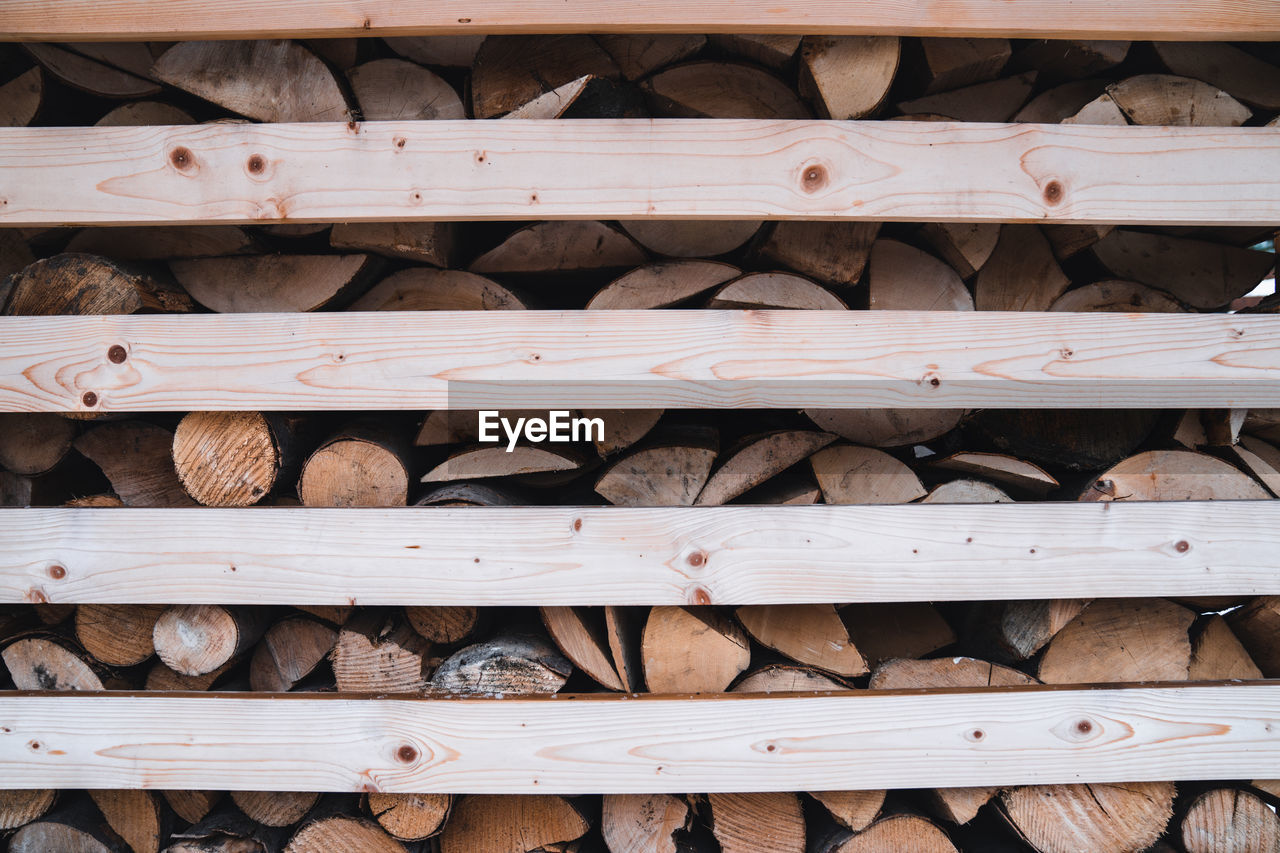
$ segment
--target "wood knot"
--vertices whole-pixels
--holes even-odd
[[[397,149],[402,149],[406,146],[407,142],[406,138],[402,137],[395,137],[394,144]]]
[[[254,154],[247,160],[247,168],[250,173],[256,175],[260,175],[265,171],[266,165],[265,158],[259,154]]]
[[[706,556],[702,551],[697,551],[689,555],[688,560],[689,565],[696,567],[701,567],[706,561]]]
[[[127,350],[122,346],[117,344],[110,347],[107,354],[110,361],[115,364],[121,364],[127,360]]]
[[[985,732],[981,729],[974,729],[965,736],[972,742],[979,742],[985,738]]]
[[[1093,724],[1088,720],[1081,720],[1075,724],[1075,730],[1082,735],[1086,735],[1092,732],[1093,728]]]
[[[29,603],[38,604],[46,604],[50,602],[42,590],[33,588],[28,591],[25,597]]]
[[[573,527],[574,531],[579,531],[582,529],[583,523],[581,518],[574,520]]]
[[[195,157],[187,147],[180,146],[173,149],[169,155],[169,159],[172,165],[180,171],[186,171],[195,165]]]
[[[1185,540],[1180,540],[1174,544],[1175,550],[1180,553],[1186,553],[1190,548],[1189,543]]]
[[[87,391],[81,396],[82,404],[86,407],[93,407],[97,405],[98,401],[98,397],[95,392]]]
[[[829,181],[828,173],[824,166],[816,164],[805,167],[802,173],[801,182],[803,190],[808,193],[814,193],[826,186]]]
[[[699,587],[695,587],[692,593],[691,599],[691,603],[696,606],[708,606],[712,604],[712,600],[710,594],[705,588]]]
[[[417,760],[419,756],[418,750],[414,747],[408,744],[404,744],[399,747],[396,753],[396,757],[400,762],[408,764]]]
[[[56,565],[49,566],[48,573],[50,577],[56,580],[64,579],[67,573],[66,570],[63,566],[54,564]]]
[[[1051,180],[1045,187],[1043,193],[1046,202],[1051,205],[1058,205],[1062,200],[1064,193],[1064,189],[1061,183],[1056,180]]]

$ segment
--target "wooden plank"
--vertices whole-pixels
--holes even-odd
[[[1280,220],[1280,128],[1188,128],[888,122],[856,122],[669,119],[493,122],[458,121],[280,124],[213,124],[173,127],[0,128],[0,225],[316,222],[445,219],[791,219],[1268,225]]]
[[[1080,689],[1004,688],[958,691],[862,691],[826,696],[489,699],[376,699],[315,695],[0,694],[0,765],[9,788],[130,788],[495,793],[556,793],[772,791],[1252,778],[1272,774],[1280,763],[1280,683]]]
[[[347,509],[260,508],[240,509],[0,509],[0,602],[435,605],[645,605],[786,603],[1280,594],[1280,501],[973,505],[642,508],[578,507]]]
[[[656,311],[380,312],[325,314],[39,317],[0,317],[0,411],[391,410],[515,408],[1166,407],[1280,407],[1280,316],[993,312],[795,311]]]
[[[994,0],[825,0],[789,4],[763,0],[715,0],[694,4],[665,0],[600,4],[584,0],[343,0],[168,0],[161,5],[147,0],[4,0],[0,5],[0,38],[43,41],[124,39],[263,38],[550,32],[704,32],[890,34],[925,36],[1128,39],[1269,40],[1280,38],[1280,11],[1270,0],[1235,0],[1229,3],[1200,0],[1147,0],[1119,4],[1104,0],[1022,0],[1016,4]]]

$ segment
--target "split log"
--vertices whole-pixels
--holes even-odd
[[[544,221],[520,228],[495,248],[481,255],[470,266],[469,271],[486,274],[527,274],[607,269],[638,266],[646,261],[644,253],[630,238],[610,226],[595,220]]]
[[[948,265],[925,252],[903,243],[887,239],[879,239],[872,245],[869,266],[869,305],[870,309],[924,311],[931,310],[974,310],[973,298],[959,275]]]
[[[418,506],[514,506],[527,503],[510,490],[505,488],[498,488],[485,484],[464,482],[446,484],[432,488],[414,504]]]
[[[155,62],[152,72],[157,79],[246,117],[264,122],[294,122],[349,121],[352,116],[341,86],[334,74],[320,59],[298,42],[287,40],[195,41],[181,42],[170,48]]]
[[[1014,502],[1010,496],[994,485],[978,480],[960,479],[941,484],[932,489],[920,503],[963,504],[990,503],[1009,503]]]
[[[1047,472],[1035,464],[1003,454],[983,452],[963,452],[948,456],[933,463],[934,467],[989,479],[1015,490],[1019,490],[1041,499],[1059,486],[1059,482]]]
[[[185,111],[175,106],[160,101],[142,101],[123,104],[110,111],[94,124],[98,127],[149,126],[177,126],[194,124],[195,120]]]
[[[44,98],[44,86],[43,75],[39,67],[34,67],[22,73],[0,86],[0,127],[21,127],[30,125],[39,111]]]
[[[883,603],[847,605],[840,609],[843,620],[848,627],[851,639],[869,665],[873,668],[888,660],[899,658],[919,658],[947,647],[956,641],[956,636],[950,625],[930,603],[916,602],[912,603]]]
[[[707,36],[696,34],[597,34],[595,39],[609,54],[627,80],[636,81],[658,69],[684,60],[701,50],[707,41]]]
[[[443,829],[452,807],[453,797],[447,794],[407,794],[369,793],[367,800],[368,809],[380,826],[395,838],[406,841],[421,841],[439,834]]]
[[[955,428],[967,412],[962,409],[806,409],[805,415],[822,429],[856,444],[882,448],[899,447],[931,441]]]
[[[1217,309],[1246,294],[1266,277],[1274,264],[1274,254],[1198,240],[1127,230],[1116,230],[1092,246],[1092,253],[1099,263],[1117,277],[1140,282],[1167,292],[1181,302],[1198,309],[1207,310]]]
[[[704,488],[717,455],[715,446],[691,438],[688,443],[675,440],[668,442],[658,441],[651,446],[629,453],[607,467],[596,482],[594,490],[612,504],[622,506],[692,506]]]
[[[1091,247],[1116,229],[1114,225],[1046,225],[1041,229],[1052,246],[1055,257],[1060,263]]]
[[[1280,409],[1250,409],[1241,430],[1245,432],[1272,443],[1280,443]]]
[[[0,654],[17,690],[64,691],[100,691],[105,689],[102,677],[82,654],[69,648],[64,641],[49,635],[30,635],[9,643]]]
[[[747,673],[736,682],[729,692],[747,694],[808,693],[817,692],[846,691],[852,689],[848,684],[823,673],[812,667],[787,664],[770,664]]]
[[[408,453],[403,440],[383,424],[357,422],[327,440],[304,462],[297,488],[298,496],[304,506],[329,507],[374,507],[403,506],[407,504],[409,477]]]
[[[67,245],[67,252],[96,255],[108,255],[115,260],[168,260],[178,258],[202,258],[245,254],[255,250],[254,239],[243,229],[237,226],[143,226],[139,227],[93,227],[80,230]]]
[[[1248,791],[1228,788],[1219,788],[1202,793],[1193,800],[1181,822],[1180,837],[1187,853],[1263,853],[1280,849],[1280,817],[1260,798]]]
[[[576,472],[584,466],[584,460],[577,452],[565,447],[541,447],[519,445],[510,451],[503,443],[458,451],[423,475],[421,482],[427,483],[526,475],[556,472]]]
[[[616,795],[606,794],[603,798],[601,825],[601,834],[610,853],[679,853],[674,835],[688,830],[692,822],[692,815],[687,800],[666,794],[644,795]]]
[[[974,422],[997,448],[1012,455],[1046,465],[1081,471],[1092,471],[1112,465],[1129,454],[1151,434],[1159,418],[1159,412],[1145,409],[1111,410],[1106,418],[1098,418],[1096,412],[1079,409],[1024,409],[1020,410],[985,410],[976,415]]]
[[[251,820],[232,805],[225,805],[203,818],[194,825],[172,836],[176,843],[166,848],[164,853],[278,853],[283,847],[288,833],[282,828],[268,827]]]
[[[10,837],[7,850],[11,853],[49,853],[54,850],[60,853],[124,853],[127,849],[122,841],[108,832],[102,819],[89,800],[85,798],[76,800],[45,815],[38,821],[27,824]]]
[[[474,62],[476,54],[486,37],[482,35],[441,35],[443,36],[388,37],[383,39],[392,50],[401,56],[423,65],[465,68],[470,68]]]
[[[578,416],[590,419],[601,419],[604,424],[603,436],[598,437],[593,433],[592,440],[597,452],[604,457],[633,446],[651,432],[662,417],[664,409],[626,409],[624,410],[579,410]]]
[[[358,311],[390,310],[401,311],[449,310],[522,310],[527,307],[519,295],[486,277],[459,270],[441,270],[425,268],[409,268],[392,274],[377,284],[352,304],[349,310]]]
[[[369,252],[383,256],[430,264],[440,267],[448,267],[453,257],[456,228],[452,222],[418,222],[336,223],[330,231],[330,246],[339,250]]]
[[[1054,600],[1015,601],[983,603],[974,608],[970,621],[967,640],[979,651],[1000,661],[1017,662],[1028,660],[1039,652],[1060,631],[1077,617],[1090,601],[1086,599],[1058,599]]]
[[[1256,58],[1243,50],[1225,43],[1200,42],[1156,42],[1152,45],[1160,59],[1173,74],[1197,79],[1225,91],[1238,100],[1266,111],[1280,110],[1280,68]]]
[[[729,794],[712,793],[708,795],[711,829],[723,853],[803,853],[806,849],[806,829],[799,797],[791,793],[763,793]]]
[[[1261,482],[1274,495],[1280,496],[1280,449],[1252,436],[1245,435],[1239,437],[1239,444],[1232,447],[1232,451],[1245,469]]]
[[[1011,42],[1003,38],[945,38],[928,37],[919,39],[919,55],[911,55],[911,70],[923,84],[923,91],[927,94],[947,91],[991,80],[998,76],[1012,55]]]
[[[497,796],[471,795],[462,798],[458,803],[440,838],[440,853],[529,853],[549,849],[562,850],[566,844],[583,836],[590,828],[588,822],[568,800],[558,796],[520,795]]]
[[[836,440],[836,436],[826,433],[804,430],[783,430],[745,439],[737,450],[728,452],[725,460],[710,477],[695,501],[695,505],[704,506],[722,505],[795,464],[807,458]]]
[[[1131,41],[1081,40],[1052,40],[1031,40],[1019,48],[1012,62],[1019,67],[1036,68],[1044,75],[1057,79],[1069,78],[1076,79],[1096,75],[1109,70],[1124,61],[1131,47]]]
[[[1000,802],[1002,813],[1018,835],[1039,853],[1075,853],[1086,850],[1101,853],[1126,853],[1148,849],[1160,837],[1172,817],[1175,786],[1170,782],[1114,784],[1085,784],[1017,787],[1003,791]]]
[[[558,692],[572,673],[572,664],[551,644],[539,636],[520,634],[502,636],[463,648],[442,662],[431,679],[431,688],[442,693],[479,695],[500,698],[507,695],[550,694]]]
[[[1164,126],[1236,127],[1241,125],[1252,116],[1249,109],[1215,86],[1190,78],[1160,74],[1148,74],[1128,78],[1108,86],[1107,93],[1133,124]]]
[[[463,641],[475,632],[479,623],[479,612],[476,607],[466,606],[405,606],[405,615],[413,629],[427,640],[433,643],[450,645]]]
[[[240,661],[234,658],[210,672],[194,676],[177,673],[161,661],[157,661],[148,672],[144,688],[149,691],[170,692],[200,692],[208,690],[225,674]]]
[[[208,506],[248,506],[258,502],[273,490],[285,471],[296,466],[296,445],[290,423],[281,415],[252,412],[193,412],[184,416],[175,430],[173,442],[173,461],[178,476],[188,494],[201,504]]]
[[[4,312],[9,315],[94,315],[131,314],[141,311],[184,312],[193,310],[193,304],[185,293],[148,275],[134,272],[105,258],[83,254],[67,253],[39,260],[13,275],[11,293]]]
[[[315,805],[319,799],[319,794],[312,792],[250,791],[233,791],[229,795],[239,809],[253,820],[266,826],[283,827],[298,823]]]
[[[249,682],[252,690],[267,692],[287,692],[317,668],[330,654],[337,644],[338,632],[321,622],[303,617],[280,620],[267,630],[255,649],[250,663]]]
[[[855,833],[861,832],[870,826],[880,814],[885,800],[886,792],[882,790],[856,791],[809,792],[809,795],[819,802],[830,814],[841,827]]]
[[[51,413],[14,413],[0,413],[0,467],[17,474],[32,476],[43,474],[57,466],[70,450],[75,433],[74,423]]]
[[[171,263],[170,268],[181,285],[198,302],[213,311],[221,313],[283,313],[313,311],[343,305],[366,286],[376,265],[368,254],[347,255],[263,255],[179,260]]]
[[[503,119],[537,119],[544,120],[561,118],[577,101],[581,97],[596,78],[591,75],[583,75],[543,94],[501,117]]]
[[[733,622],[708,607],[657,606],[651,610],[643,632],[641,645],[644,679],[649,691],[655,693],[723,693],[733,681],[750,664],[750,646],[745,632]]]
[[[657,73],[642,83],[641,87],[654,114],[670,117],[691,118],[798,119],[811,118],[810,113],[794,92],[774,75],[754,66],[725,62],[700,61],[677,65]]]
[[[763,310],[847,310],[848,306],[831,292],[806,278],[792,274],[776,272],[749,273],[722,286],[708,300],[707,307],[713,309]]]
[[[168,804],[179,818],[189,824],[196,824],[203,820],[224,796],[222,791],[178,790],[166,790],[161,792]]]
[[[72,508],[107,508],[120,507],[124,506],[123,502],[115,494],[101,494],[97,495],[92,495],[80,498],[76,498],[66,502],[64,506]]]
[[[102,98],[123,99],[149,97],[159,93],[162,89],[156,82],[127,72],[55,45],[44,43],[25,44],[26,49],[47,72],[73,88]]]
[[[727,263],[695,259],[659,261],[644,265],[621,276],[597,292],[585,306],[586,310],[669,308],[701,295],[741,275],[741,270]]]
[[[762,222],[758,220],[630,220],[621,223],[624,230],[639,244],[655,254],[673,258],[708,258],[734,251],[751,239],[761,227]]]
[[[1048,684],[1096,683],[1187,680],[1191,661],[1191,649],[1188,632],[1195,615],[1190,610],[1161,599],[1100,599],[1092,602],[1071,622],[1055,635],[1046,648],[1037,672],[1041,681]]]
[[[1251,783],[1253,787],[1266,793],[1272,797],[1280,798],[1280,780],[1256,780]]]
[[[476,119],[488,119],[503,115],[566,83],[584,76],[615,78],[621,74],[607,53],[591,37],[583,35],[534,36],[491,36],[484,41],[475,56],[471,79],[472,112]]]
[[[62,47],[86,57],[141,77],[148,77],[156,54],[152,50],[152,43],[117,41],[105,41],[103,42],[81,42],[63,43]]]
[[[845,677],[855,677],[869,672],[866,663],[850,639],[848,631],[832,604],[801,605],[759,605],[738,607],[735,614],[741,624],[756,641],[798,662]]]
[[[1117,280],[1107,280],[1069,290],[1060,297],[1048,308],[1052,311],[1085,312],[1160,313],[1179,313],[1185,311],[1180,303],[1164,292],[1136,282]]]
[[[0,789],[0,830],[11,830],[16,829],[42,817],[53,807],[57,794],[55,790],[37,789]]]
[[[1266,499],[1269,495],[1257,482],[1230,464],[1205,454],[1179,450],[1158,450],[1140,453],[1122,461],[1099,476],[1080,497],[1081,501],[1140,500],[1223,500]]]
[[[292,837],[285,849],[285,853],[329,853],[333,851],[359,851],[363,853],[404,853],[404,846],[394,839],[375,823],[358,817],[338,815],[309,822]]]
[[[1266,678],[1280,677],[1280,596],[1268,596],[1258,598],[1227,615],[1227,620],[1233,631],[1250,654]]]
[[[807,36],[802,43],[799,86],[801,92],[812,100],[823,117],[838,120],[859,119],[871,115],[885,102],[899,66],[900,56],[900,39],[895,36]]]
[[[422,120],[459,120],[467,118],[460,97],[448,82],[419,65],[401,59],[378,59],[352,68],[346,74],[365,121]]]
[[[919,233],[923,240],[931,247],[964,279],[969,279],[985,264],[994,250],[999,238],[1001,226],[994,223],[931,223],[922,226]]]
[[[755,249],[755,255],[761,259],[781,265],[822,282],[839,287],[855,285],[861,277],[880,227],[879,223],[849,222],[788,221],[776,223]]]
[[[552,607],[539,607],[543,622],[551,638],[569,660],[599,684],[610,690],[621,691],[626,689],[611,659],[601,611],[593,613],[593,609],[562,606]]]
[[[1019,75],[973,85],[946,92],[928,95],[896,104],[898,111],[904,115],[925,117],[934,115],[957,121],[976,122],[1006,122],[1026,103],[1033,89],[1037,76],[1034,71]]]
[[[1085,105],[1073,115],[1062,119],[1061,124],[1075,124],[1101,126],[1127,126],[1129,122],[1123,110],[1110,94],[1104,93]]]
[[[1058,265],[1047,240],[1036,225],[1003,225],[996,248],[978,274],[975,285],[976,308],[981,311],[1046,311],[1067,290],[1071,282]]]
[[[169,430],[141,421],[121,421],[96,426],[73,440],[74,448],[100,468],[125,506],[154,507],[180,507],[196,505],[184,489],[176,472],[172,455],[174,436]]]
[[[336,627],[344,624],[353,612],[355,608],[349,605],[304,605],[298,604],[295,608],[309,615],[314,616],[323,621]],[[295,503],[290,505],[296,506],[300,504]]]
[[[910,851],[914,853],[959,853],[944,831],[931,821],[917,815],[902,813],[880,819],[861,832],[852,833],[843,829],[837,829],[813,848],[813,853],[881,853],[885,851]]]
[[[369,610],[357,614],[342,626],[332,653],[332,663],[337,689],[341,692],[373,694],[392,693],[415,693],[426,689],[430,663],[430,644],[399,616],[376,610]]]
[[[153,638],[156,653],[169,668],[183,675],[196,676],[212,673],[249,649],[258,640],[269,623],[271,609],[262,607],[205,605],[177,605],[168,607],[155,623]]]
[[[766,33],[752,34],[718,34],[709,35],[708,39],[712,45],[725,51],[775,69],[781,69],[788,65],[801,46],[802,36]]]
[[[97,660],[110,666],[133,666],[148,660],[155,652],[153,634],[156,622],[166,609],[166,605],[148,604],[141,605],[119,604],[82,604],[77,607],[75,617],[75,631],[77,640],[84,649]]]
[[[810,463],[827,504],[891,504],[908,503],[923,497],[927,494],[915,473],[903,463],[881,450],[853,445],[840,445],[812,454]]]
[[[108,825],[128,846],[135,853],[158,853],[170,831],[158,794],[149,791],[119,789],[115,790],[92,790],[87,793],[103,815]]]
[[[1088,105],[1104,94],[1105,82],[1094,79],[1069,82],[1049,89],[1034,97],[1011,118],[1014,123],[1032,123],[1055,124],[1077,116]]]
[[[1188,678],[1192,681],[1241,679],[1246,680],[1263,678],[1262,673],[1222,616],[1215,614],[1208,617],[1197,636],[1192,641],[1191,659]]]

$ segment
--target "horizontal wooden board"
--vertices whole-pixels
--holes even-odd
[[[121,788],[501,793],[684,792],[820,790],[1053,783],[1239,779],[1271,775],[1280,764],[1280,683],[1086,689],[1004,688],[963,691],[854,692],[841,695],[774,697],[589,697],[497,700],[379,699],[305,695],[0,694],[0,767],[8,788]]]
[[[1280,407],[1280,315],[1079,314],[1018,312],[768,311],[665,311],[372,312],[321,314],[46,317],[0,317],[0,411],[316,410],[532,408],[989,407]]]
[[[167,0],[162,4],[140,0],[5,0],[0,3],[0,39],[54,40],[240,38],[551,32],[739,32],[893,34],[931,36],[1127,39],[1270,40],[1280,38],[1280,12],[1270,0],[1133,0],[1124,4],[1101,0],[1020,0],[1016,4],[997,0],[813,0],[793,5],[765,0],[712,0],[695,4],[667,0],[603,3],[581,0],[347,0]]]
[[[1272,224],[1280,220],[1280,128],[1182,128],[891,122],[774,121],[673,119],[491,122],[455,121],[283,124],[215,124],[175,127],[0,128],[0,225],[314,222],[446,219],[804,219],[1217,224]]]
[[[650,508],[576,507],[345,509],[259,508],[239,509],[0,509],[0,602],[434,605],[631,605],[728,604],[1280,594],[1280,501],[1235,502],[778,507],[766,506]]]

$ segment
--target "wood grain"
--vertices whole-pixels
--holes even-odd
[[[696,697],[374,700],[312,694],[209,695],[104,694],[0,695],[0,764],[11,787],[284,790],[542,794],[820,790],[1197,779],[1231,779],[1272,772],[1280,761],[1280,685],[1256,682],[1114,689],[991,688],[777,697]]]
[[[165,40],[204,38],[300,38],[557,32],[890,34],[926,36],[1117,39],[1268,40],[1280,39],[1280,10],[1267,0],[1209,3],[1198,0],[1149,0],[1120,4],[1104,0],[1077,0],[1069,4],[1045,0],[1011,3],[994,0],[823,0],[798,4],[775,3],[770,0],[720,0],[691,4],[668,0],[602,4],[581,0],[409,0],[169,0],[161,6],[147,0],[5,0],[0,6],[0,38],[26,41]]]
[[[825,408],[1280,407],[1280,315],[1203,315],[847,311],[655,311],[382,312],[329,314],[53,317],[0,317],[0,411],[372,410],[605,408]]]
[[[1280,501],[1154,503],[654,508],[592,507],[448,507],[391,509],[0,509],[0,602],[375,605],[588,605],[779,604],[904,601],[1280,594],[1274,556],[1280,549]]]
[[[1185,128],[1069,125],[666,119],[495,122],[449,121],[0,129],[0,225],[137,224],[530,219],[821,219],[832,220],[1268,225],[1280,219],[1280,128]]]

